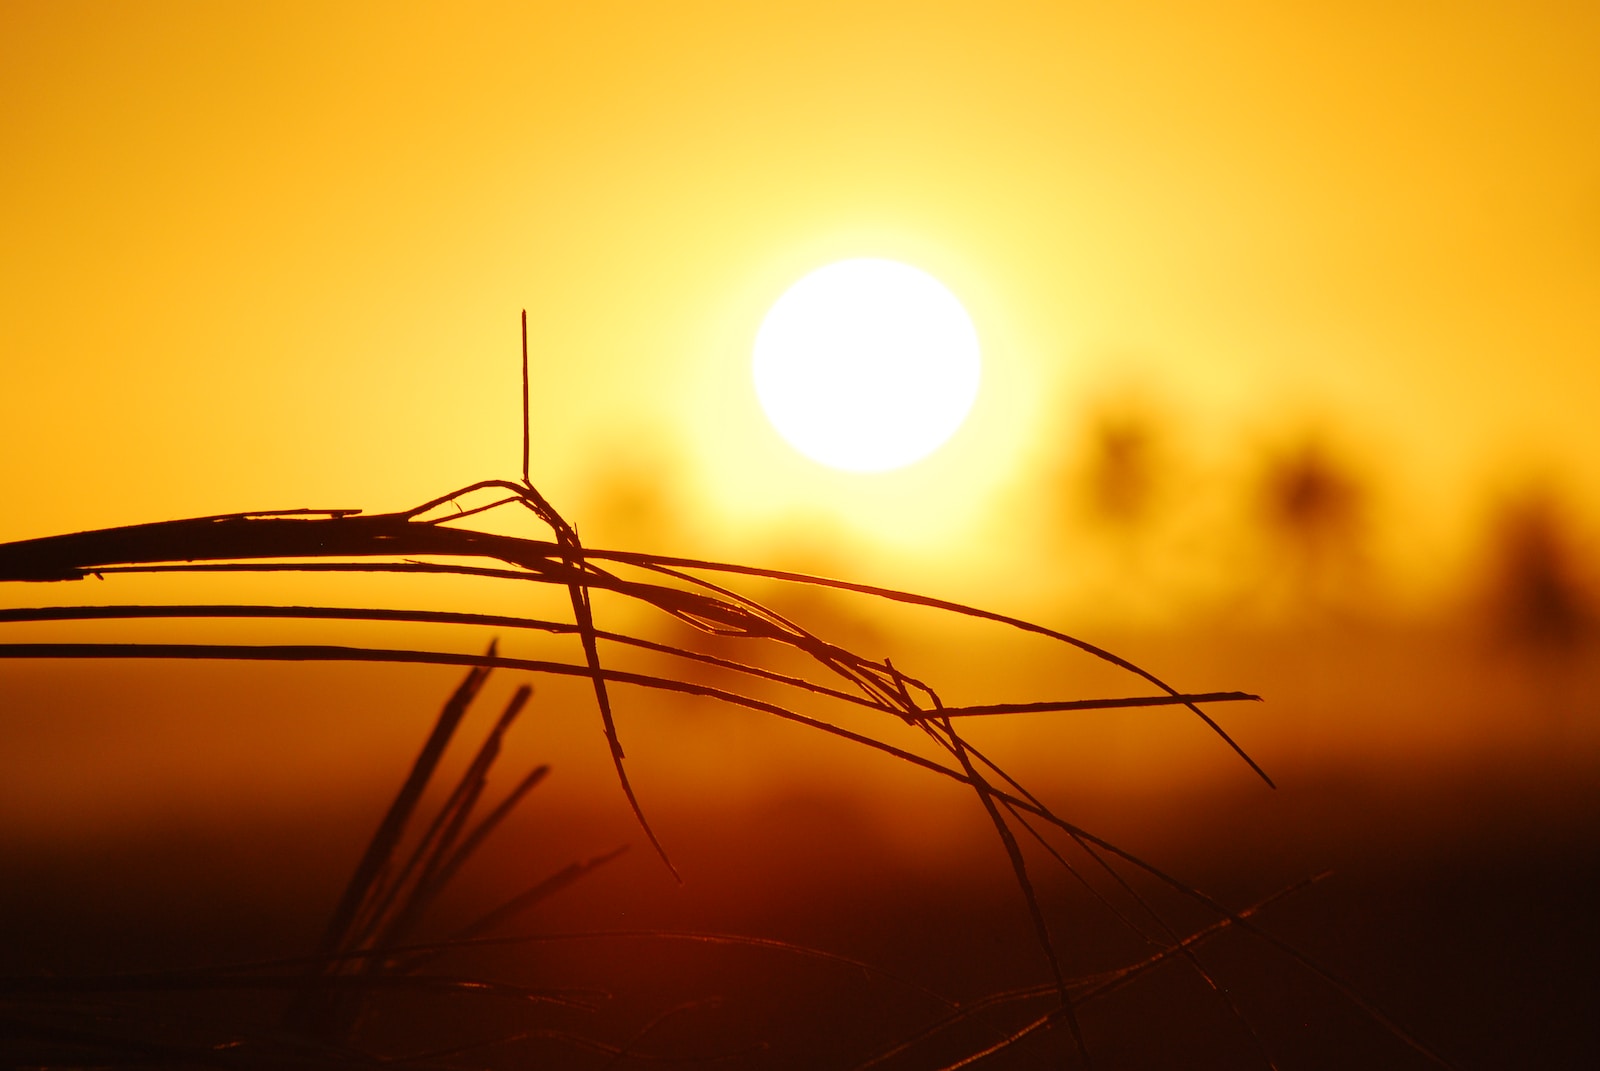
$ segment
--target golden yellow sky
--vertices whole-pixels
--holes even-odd
[[[1318,15],[1276,4],[743,3],[112,5],[9,2],[0,9],[0,363],[1,539],[184,515],[303,506],[398,508],[483,476],[515,476],[518,457],[517,310],[529,308],[536,369],[534,480],[587,533],[624,536],[611,483],[661,484],[682,538],[727,554],[751,543],[871,540],[953,561],[993,531],[982,519],[1035,499],[1100,398],[1133,390],[1171,418],[1176,451],[1224,469],[1262,444],[1328,428],[1416,514],[1406,531],[1429,534],[1429,559],[1495,483],[1535,471],[1600,502],[1600,79],[1600,7],[1572,3],[1344,4]],[[764,309],[797,276],[830,260],[862,254],[903,258],[939,276],[968,303],[985,344],[986,380],[970,427],[930,462],[888,477],[829,474],[790,453],[763,424],[749,385],[749,345]]]
[[[518,310],[528,308],[534,363],[532,479],[591,543],[806,568],[1012,611],[1084,635],[1197,690],[1247,688],[1272,702],[1228,706],[1225,723],[1284,784],[1459,768],[1465,785],[1490,766],[1542,784],[1553,756],[1579,785],[1594,784],[1593,629],[1530,670],[1483,654],[1518,628],[1580,634],[1600,614],[1600,4],[1343,2],[1318,15],[1281,3],[987,3],[89,4],[0,0],[0,541],[143,521],[299,507],[405,508],[485,477],[516,477],[520,460]],[[369,790],[405,759],[455,674],[15,660],[4,667],[12,824],[99,823],[225,795],[269,810]],[[936,275],[966,302],[984,345],[985,379],[969,426],[929,461],[886,475],[831,473],[796,455],[764,424],[750,383],[750,348],[764,311],[794,280],[824,263],[856,255],[900,258]],[[630,696],[619,710],[647,806],[723,787],[877,790],[873,765],[727,715]],[[1547,613],[1537,560],[1483,617],[1491,643],[1244,631],[1300,604],[1421,605],[1437,620],[1465,620],[1495,502],[1551,487],[1589,589]],[[1257,790],[1249,772],[1194,723],[1118,717],[1102,724],[1023,722],[981,728],[1045,786],[1180,787],[1189,773]],[[854,618],[794,593],[796,619],[983,701],[1097,692],[1077,663],[998,639],[972,647],[869,607]],[[14,604],[103,601],[376,604],[370,587],[165,576],[77,586],[9,585]],[[1270,532],[1259,502],[1263,471],[1324,449],[1363,489],[1326,527]],[[1158,467],[1149,518],[1088,517],[1096,433],[1120,419],[1148,432]],[[590,710],[558,689],[533,748],[633,833]],[[296,626],[238,636],[390,642],[391,633]],[[156,623],[136,635],[208,640],[236,634],[211,622]],[[521,585],[454,608],[529,613]],[[112,637],[69,622],[7,637]]]

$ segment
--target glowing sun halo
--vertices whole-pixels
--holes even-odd
[[[951,437],[964,421],[976,397],[980,375],[979,344],[973,324],[957,298],[931,275],[909,265],[885,259],[854,259],[834,263],[811,272],[788,289],[766,314],[755,339],[753,368],[756,393],[770,423],[791,446],[817,462],[846,471],[875,472],[899,468],[927,456]]]

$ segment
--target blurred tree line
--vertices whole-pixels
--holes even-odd
[[[1211,593],[1198,598],[1215,612],[1280,621],[1380,616],[1384,611],[1384,561],[1377,548],[1391,527],[1407,523],[1391,501],[1404,491],[1386,482],[1382,470],[1323,427],[1305,427],[1207,464],[1181,441],[1176,423],[1160,406],[1139,395],[1126,393],[1057,424],[1067,430],[1048,469],[1046,498],[1058,545],[1068,557],[1089,547],[1096,569],[1111,571],[1105,586],[1165,584],[1167,596],[1182,602],[1188,582]],[[1527,477],[1508,492],[1484,495],[1465,561],[1438,609],[1479,627],[1498,641],[1520,648],[1557,651],[1573,648],[1600,624],[1596,555],[1574,500],[1556,484]]]

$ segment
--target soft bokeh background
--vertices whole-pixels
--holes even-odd
[[[1600,568],[1600,87],[1600,8],[1575,3],[1349,4],[1320,15],[1267,4],[854,3],[126,5],[10,2],[0,8],[0,541],[180,516],[307,506],[394,510],[519,466],[518,309],[528,308],[534,364],[532,478],[591,543],[798,567],[959,598],[1080,632],[1190,688],[1250,688],[1270,702],[1219,714],[1284,787],[1269,794],[1211,738],[1175,716],[1013,723],[984,729],[1026,779],[1151,855],[1252,897],[1329,864],[1355,876],[1309,928],[1469,1067],[1518,1059],[1538,1037],[1558,1059],[1592,1051],[1593,984],[1569,981],[1597,946],[1571,891],[1592,885],[1600,762],[1596,629]],[[0,664],[0,820],[42,903],[84,896],[107,843],[210,845],[165,859],[140,888],[257,870],[236,833],[348,821],[354,844],[453,680],[445,671],[12,663]],[[805,270],[856,254],[903,258],[939,276],[968,303],[985,344],[986,380],[970,425],[928,462],[882,477],[828,473],[790,452],[763,423],[749,385],[748,348],[765,307]],[[637,707],[622,712],[636,774],[664,829],[736,903],[776,902],[794,862],[831,897],[861,860],[825,837],[776,860],[751,847],[780,831],[851,826],[925,885],[1004,865],[966,799],[929,799],[910,775],[728,715]],[[969,699],[1071,693],[1095,682],[1051,651],[815,599],[794,612]],[[531,749],[568,775],[549,798],[576,853],[634,838],[587,713],[547,723]],[[299,602],[348,594],[280,580],[250,587],[131,580],[113,594],[34,586],[2,593],[8,605],[194,597]],[[639,852],[626,884],[646,904],[675,895]],[[45,924],[38,957],[64,946]]]

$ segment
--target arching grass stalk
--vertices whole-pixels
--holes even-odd
[[[1153,919],[1155,931],[1138,930],[1222,993],[1194,953],[1198,940],[1182,939],[1116,867],[1141,871],[1213,913],[1215,926],[1252,934],[1324,978],[1411,1047],[1442,1065],[1443,1061],[1340,980],[1250,921],[1151,864],[1065,820],[975,748],[956,728],[961,718],[1177,705],[1197,717],[1270,786],[1268,775],[1199,704],[1258,699],[1244,692],[1182,693],[1147,670],[1080,638],[1018,618],[911,592],[747,565],[588,547],[529,480],[529,383],[524,312],[522,480],[485,480],[400,512],[370,515],[352,509],[235,513],[75,533],[0,545],[0,583],[69,581],[134,573],[397,573],[469,576],[554,586],[565,591],[570,621],[418,609],[240,604],[104,606],[80,602],[0,611],[0,624],[52,620],[163,618],[310,619],[468,625],[576,636],[584,656],[573,662],[415,648],[314,644],[0,643],[0,657],[355,661],[466,666],[469,675],[446,708],[333,915],[314,963],[312,993],[374,977],[372,963],[393,965],[396,945],[493,824],[543,776],[532,771],[499,809],[467,831],[485,771],[527,695],[514,698],[411,856],[396,868],[393,855],[462,713],[492,668],[588,679],[618,780],[639,825],[666,866],[677,874],[628,778],[611,695],[616,685],[701,697],[782,718],[874,750],[972,788],[1003,844],[1052,975],[1056,1006],[1022,1033],[968,1057],[966,1064],[1058,1022],[1067,1024],[1081,1062],[1090,1056],[1075,1013],[1087,992],[1057,958],[1049,924],[1013,826],[1020,826],[1126,925],[1134,913]],[[1032,702],[947,707],[930,684],[824,638],[727,585],[737,576],[787,582],[930,609],[1048,639],[1131,674],[1151,690],[1141,697],[1047,698]],[[705,633],[803,653],[813,676],[778,672],[757,664],[599,627],[592,602],[596,591],[622,597]],[[919,727],[950,761],[930,760],[875,736],[796,709],[800,698],[877,711],[893,723]],[[321,996],[298,1001],[290,1021],[316,1035],[337,1039],[350,1021],[350,1013]],[[461,526],[470,517],[505,508],[526,510],[549,530],[549,538],[513,537]],[[600,644],[668,655],[686,668],[683,674],[645,674],[603,665]],[[697,664],[785,690],[780,702],[688,678]],[[1110,889],[1097,888],[1044,834],[1051,829],[1111,880]],[[1123,912],[1111,900],[1129,898],[1136,910]]]
[[[1181,705],[1196,715],[1270,785],[1266,774],[1199,704],[1257,699],[1243,692],[1183,693],[1147,670],[1084,640],[1035,623],[965,605],[892,589],[739,564],[582,547],[572,529],[529,484],[491,479],[398,513],[365,515],[353,510],[307,510],[221,515],[71,534],[0,545],[0,582],[59,582],[134,573],[264,572],[440,574],[559,586],[567,591],[571,620],[391,608],[233,604],[37,606],[0,611],[0,624],[50,620],[165,618],[312,619],[456,624],[577,636],[582,643],[581,663],[413,648],[314,644],[2,643],[0,657],[350,661],[441,664],[587,678],[591,683],[619,780],[642,828],[664,861],[667,857],[628,781],[611,702],[614,686],[638,687],[704,698],[783,718],[872,749],[971,787],[1001,837],[1055,981],[1059,1005],[1049,1021],[1068,1024],[1081,1058],[1089,1050],[1074,1022],[1077,997],[1052,947],[1050,928],[1011,825],[1044,840],[1029,819],[1057,830],[1114,880],[1113,894],[1129,898],[1158,924],[1158,934],[1216,988],[1202,965],[1107,860],[1141,870],[1207,908],[1233,928],[1282,944],[1183,881],[1059,817],[973,747],[956,729],[961,718]],[[1032,702],[946,707],[931,684],[827,639],[709,576],[758,578],[831,589],[875,600],[914,605],[1041,636],[1123,670],[1153,689],[1144,696],[1046,698]],[[864,732],[800,711],[791,702],[770,700],[677,675],[648,674],[606,666],[600,656],[601,643],[667,655],[687,666],[708,665],[803,696],[881,712],[895,723],[919,726],[950,759],[941,763]],[[598,627],[591,598],[595,590],[620,596],[707,634],[802,652],[814,674],[783,673],[746,661]],[[406,909],[391,917],[394,889],[380,905],[371,900],[370,880],[359,873],[321,951],[334,956],[354,936],[393,942]],[[461,526],[467,518],[504,507],[523,508],[551,527],[554,539],[519,538]],[[412,863],[420,896],[460,865],[440,840],[429,855]],[[1426,1048],[1337,980],[1332,981],[1414,1048]],[[459,837],[463,814],[437,819]],[[398,798],[395,822],[410,817]],[[1061,852],[1048,848],[1055,861],[1072,869]]]

